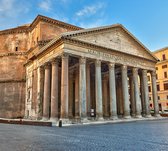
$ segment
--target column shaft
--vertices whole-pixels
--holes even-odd
[[[135,101],[136,111],[136,117],[139,117],[137,118],[141,117],[141,107],[140,94],[139,90],[138,77],[138,69],[137,68],[133,68],[133,74],[134,88]]]
[[[134,90],[134,86],[133,75],[131,75],[129,76],[130,90],[130,97],[131,109],[131,113],[132,117],[135,117],[136,112],[135,99]]]
[[[51,75],[50,70],[50,64],[46,64],[44,68],[45,68],[45,72],[44,83],[44,90],[43,105],[43,120],[48,120],[49,118],[49,112],[50,98],[50,91],[51,87],[50,80],[51,76],[50,78]]]
[[[80,58],[79,64],[80,62],[79,69],[79,92],[80,108],[80,115],[81,119],[83,119],[87,117],[86,114],[87,116],[86,103],[86,59],[84,58]]]
[[[154,71],[151,72],[152,82],[152,93],[153,97],[154,111],[154,115],[156,116],[160,116],[159,113],[158,99],[157,94],[156,80],[156,72]]]
[[[61,119],[68,119],[68,78],[69,80],[68,75],[68,70],[69,72],[68,67],[68,55],[64,54],[62,57],[62,65],[61,80]]]
[[[96,60],[95,66],[96,68],[96,73],[95,71],[96,75],[95,79],[96,91],[96,117],[99,119],[103,119],[103,114],[102,99],[102,83],[101,68],[101,62],[100,60]]]
[[[145,105],[144,104],[145,108],[145,111],[146,117],[150,117],[151,116],[150,112],[149,99],[149,92],[148,87],[147,74],[147,70],[142,70],[142,74],[143,84],[144,95],[144,99]]]
[[[68,112],[69,112],[68,115],[69,113],[69,118],[73,118],[73,106],[74,94],[73,96],[74,92],[73,82],[74,83],[73,77],[73,73],[68,73],[70,74],[69,77],[69,105],[68,109],[69,107]]]
[[[117,109],[116,94],[116,83],[115,79],[116,81],[115,76],[115,64],[110,63],[109,66],[109,84],[110,98],[110,118],[113,119],[117,119]]]
[[[78,118],[79,118],[79,69],[77,69],[75,75],[75,117]]]
[[[103,77],[102,87],[103,95],[102,93],[103,97],[103,113],[104,117],[108,117],[108,100],[107,102],[108,98],[108,92],[107,85],[108,87],[107,83],[108,83],[106,76]]]
[[[145,104],[144,93],[143,82],[144,84],[143,79],[142,73],[141,72],[140,79],[140,89],[141,97],[142,111],[142,115],[144,118],[146,114],[145,109]]]
[[[55,59],[52,63],[52,73],[51,88],[51,115],[50,119],[53,120],[58,120],[58,61],[56,60]]]
[[[89,117],[90,116],[91,106],[91,90],[90,86],[91,88],[90,81],[91,83],[90,78],[90,64],[87,64],[86,69],[86,84],[87,90],[86,88],[87,93],[86,91],[87,95],[87,116]]]
[[[43,106],[43,99],[44,85],[44,71],[43,67],[38,67],[38,75],[37,90],[37,94],[38,108],[37,110],[39,111],[37,111],[38,117],[36,118],[41,119],[42,118],[42,114],[43,110],[42,112]]]
[[[127,66],[123,65],[122,68],[121,73],[122,71],[122,90],[123,94],[124,108],[124,118],[130,118],[130,108],[129,99],[128,86],[127,71]]]

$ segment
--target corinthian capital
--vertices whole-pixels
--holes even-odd
[[[133,73],[136,74],[138,73],[138,68],[133,67],[135,68],[133,68]]]
[[[156,77],[156,71],[151,71],[151,75],[152,77]]]
[[[101,67],[101,60],[97,60],[96,59],[95,64],[97,67]]]
[[[80,64],[85,64],[86,62],[86,58],[85,57],[81,57],[79,61]]]
[[[69,55],[67,53],[63,53],[62,55],[62,59],[68,59]]]
[[[123,70],[127,70],[127,66],[126,65],[122,65],[121,69]]]
[[[109,66],[109,70],[114,69],[115,68],[115,64],[113,63],[109,63],[108,66]]]

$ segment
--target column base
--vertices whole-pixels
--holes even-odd
[[[81,118],[81,122],[84,123],[88,123],[89,121],[87,117],[83,118]]]
[[[154,117],[161,117],[160,114],[154,114]]]
[[[112,116],[111,115],[110,120],[118,120],[118,116]]]
[[[42,121],[48,121],[50,119],[47,117],[42,117]]]
[[[136,115],[135,118],[142,118],[142,115]]]
[[[96,121],[104,121],[104,118],[102,117],[96,117]]]
[[[131,119],[131,116],[129,115],[124,115],[123,118],[126,119]]]
[[[142,113],[142,117],[146,117],[145,113]]]
[[[48,120],[52,122],[57,122],[58,120],[58,118],[57,118],[52,117]]]
[[[135,114],[131,114],[132,117],[135,118],[136,118],[136,115]]]
[[[151,114],[147,114],[149,115],[146,115],[143,117],[147,118],[151,118],[152,117]]]

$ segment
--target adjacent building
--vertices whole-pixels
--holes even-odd
[[[34,21],[30,24],[11,29],[0,31],[0,117],[11,118],[17,118],[19,117],[38,120],[48,120],[55,121],[61,119],[64,123],[74,121],[81,121],[110,119],[127,118],[132,118],[151,117],[150,108],[148,86],[148,80],[147,73],[151,74],[152,98],[155,116],[159,116],[159,111],[157,91],[156,80],[156,71],[155,66],[157,62],[157,58],[122,25],[118,24],[88,29],[84,29],[59,21],[44,16],[38,15]]]
[[[157,95],[159,103],[159,110],[162,111],[168,110],[168,47],[167,47],[160,49],[152,53],[159,59],[156,65],[156,71],[157,87],[157,91],[158,91]],[[151,78],[152,77],[148,76],[149,84],[149,94],[150,94],[149,98],[151,102],[150,105],[153,110],[152,96],[151,93]]]

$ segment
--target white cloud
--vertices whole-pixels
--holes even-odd
[[[92,15],[97,13],[100,9],[104,8],[105,4],[104,6],[104,3],[96,3],[98,4],[87,6],[86,6],[75,14],[80,17],[83,16]]]
[[[49,11],[51,9],[52,5],[51,1],[49,0],[43,0],[43,1],[39,3],[39,7],[43,10],[45,11]]]
[[[10,17],[12,18],[16,17],[20,14],[27,13],[29,10],[28,5],[26,5],[27,3],[23,1],[13,0],[0,0],[0,18]]]
[[[1,0],[0,3],[0,11],[2,12],[4,12],[9,13],[6,11],[10,11],[12,8],[15,2],[15,0]]]
[[[80,27],[87,28],[92,28],[101,26],[105,25],[105,19],[97,19],[96,21],[88,22],[90,23],[84,22],[80,22],[79,25]]]

